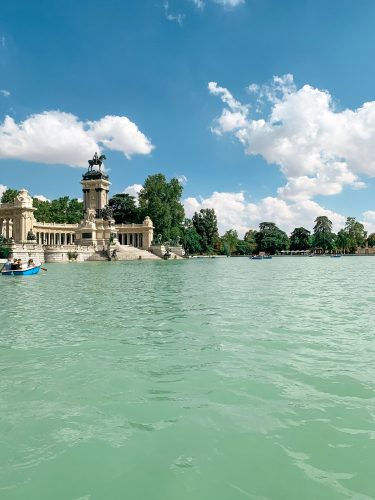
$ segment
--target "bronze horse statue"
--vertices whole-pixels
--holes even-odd
[[[104,160],[106,160],[106,156],[103,154],[98,157],[98,156],[95,152],[95,154],[92,160],[88,160],[89,167],[89,171],[92,171],[94,165],[98,165],[99,166],[99,170],[101,170],[101,167]]]

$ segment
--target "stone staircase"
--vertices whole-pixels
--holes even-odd
[[[161,252],[160,248],[156,249],[154,253],[131,246],[117,244],[111,247],[111,252],[116,249],[116,256],[109,259],[107,251],[103,250],[101,251],[97,251],[91,255],[85,260],[90,261],[106,261],[111,260],[116,261],[139,260],[158,260],[162,259],[163,252]],[[181,259],[182,257],[172,252],[170,259]]]
[[[148,251],[133,247],[134,246],[122,245],[118,244],[115,248],[116,252],[116,256],[111,260],[118,261],[133,260],[137,260],[150,259],[159,260],[161,258]]]
[[[90,256],[90,257],[85,260],[87,261],[109,261],[108,256],[106,251],[97,251],[91,255]]]

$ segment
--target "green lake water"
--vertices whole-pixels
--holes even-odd
[[[322,500],[375,498],[375,257],[313,258],[275,258],[269,261],[253,261],[242,258],[47,265],[48,271],[32,277],[0,277],[0,499],[51,500],[75,499],[84,500],[236,500],[249,499]]]

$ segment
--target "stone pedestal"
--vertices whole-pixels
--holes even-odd
[[[77,228],[75,234],[75,241],[77,245],[92,246],[98,248],[105,249],[109,243],[117,243],[117,231],[114,219],[110,218],[106,219],[95,217],[96,211],[93,209],[86,209],[85,218]]]

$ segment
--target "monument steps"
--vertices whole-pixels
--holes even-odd
[[[91,255],[90,256],[90,257],[85,260],[89,261],[109,261],[108,256],[106,251],[97,251]]]
[[[118,244],[115,248],[116,252],[116,256],[112,260],[116,261],[135,260],[148,259],[159,260],[161,258],[146,250],[142,250],[142,249],[131,246]]]

